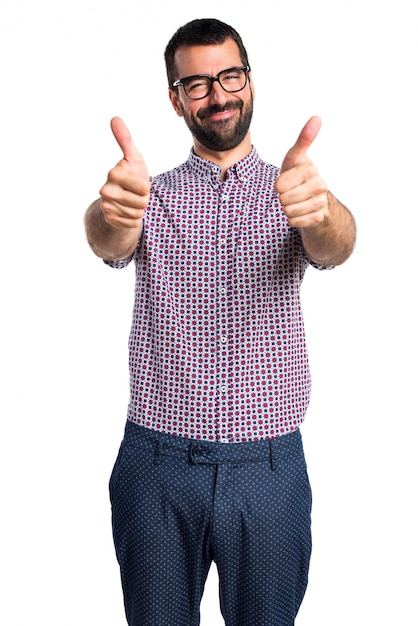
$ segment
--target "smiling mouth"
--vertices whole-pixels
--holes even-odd
[[[229,119],[229,116],[225,116],[222,114],[242,109],[239,104],[231,103],[221,107],[216,105],[208,108],[202,109],[197,113],[197,117],[202,120],[209,118],[222,120],[225,119],[225,120]]]

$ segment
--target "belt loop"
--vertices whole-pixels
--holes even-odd
[[[274,444],[278,442],[274,441],[270,441],[270,458],[271,468],[274,472],[277,468],[277,460],[275,455]]]
[[[194,448],[194,443],[192,442],[190,442],[189,447],[189,461],[191,464],[195,464],[196,463],[195,459]]]
[[[157,466],[161,465],[162,461],[162,445],[157,439],[154,444],[154,465]]]

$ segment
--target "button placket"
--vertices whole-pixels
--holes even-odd
[[[218,441],[228,443],[229,391],[229,363],[228,326],[229,322],[228,315],[228,293],[227,284],[229,269],[229,254],[228,241],[230,226],[230,219],[228,203],[229,195],[225,190],[220,190],[218,210],[218,235],[217,258],[218,291],[217,304],[217,359],[219,392],[218,415]]]

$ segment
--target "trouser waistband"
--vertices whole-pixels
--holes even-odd
[[[302,450],[301,434],[299,429],[272,440],[253,441],[228,444],[184,438],[179,436],[163,433],[138,425],[127,419],[124,437],[124,444],[154,451],[157,465],[161,460],[163,455],[175,456],[189,459],[191,463],[210,464],[216,464],[261,461],[269,460],[274,470],[280,457],[287,457],[299,454]]]

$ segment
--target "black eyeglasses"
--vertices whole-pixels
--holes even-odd
[[[186,96],[193,100],[198,100],[207,97],[211,91],[214,82],[218,82],[224,90],[229,93],[235,93],[241,91],[246,86],[248,77],[249,66],[244,66],[240,67],[235,67],[224,70],[214,77],[207,75],[194,75],[176,80],[172,85],[173,88],[182,85]]]

